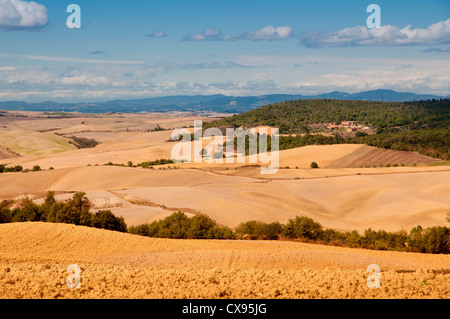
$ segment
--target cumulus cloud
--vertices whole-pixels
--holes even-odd
[[[306,33],[301,36],[301,43],[309,47],[338,47],[361,46],[390,46],[413,45],[441,45],[450,43],[450,19],[430,25],[428,28],[420,28],[412,29],[410,25],[400,29],[398,27],[390,25],[385,25],[379,28],[369,29],[364,26],[360,26],[348,28],[334,32],[327,33],[317,32],[310,32]]]
[[[0,0],[0,30],[23,30],[38,29],[44,27],[48,24],[48,17],[47,8],[43,5],[34,2],[30,2],[19,0]]]
[[[286,39],[292,37],[292,27],[286,26],[275,28],[272,26],[268,26],[261,29],[253,31],[243,33],[243,34],[231,36],[227,35],[223,35],[218,29],[212,28],[206,28],[204,32],[185,36],[184,40],[189,41],[224,41],[247,40],[251,40],[255,41],[260,40],[279,40]]]

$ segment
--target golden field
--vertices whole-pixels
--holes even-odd
[[[56,191],[56,199],[67,199],[76,191],[86,192],[95,209],[110,209],[116,216],[123,216],[128,226],[141,224],[164,218],[177,209],[190,214],[206,214],[222,225],[236,227],[239,223],[251,220],[285,223],[289,219],[302,215],[310,217],[327,228],[362,231],[368,228],[390,231],[408,230],[418,225],[425,227],[446,225],[445,214],[450,211],[450,166],[427,166],[437,160],[412,153],[379,150],[363,145],[339,145],[309,146],[279,152],[281,169],[275,175],[262,175],[259,168],[236,164],[182,164],[157,166],[155,170],[102,165],[109,162],[120,164],[137,163],[170,157],[174,142],[169,142],[171,131],[149,132],[158,126],[169,129],[191,125],[197,117],[159,114],[135,115],[116,115],[57,119],[39,118],[39,113],[30,118],[2,120],[0,134],[1,155],[0,164],[21,165],[29,170],[36,164],[46,171],[0,174],[0,199],[18,199],[26,195],[40,202],[48,190]],[[69,225],[21,223],[0,225],[0,289],[2,298],[450,298],[450,256],[364,250],[290,242],[162,240]],[[71,264],[79,264],[82,269],[82,289],[70,289],[65,285],[67,267]],[[366,268],[371,264],[378,264],[382,271],[381,289],[368,289]],[[68,142],[71,135],[94,139],[101,142],[96,148],[78,149]],[[405,167],[372,167],[376,165],[396,164],[405,161]],[[308,167],[315,160],[321,168],[313,170]]]
[[[270,298],[449,298],[450,256],[374,251],[289,242],[276,242],[181,240],[156,239],[102,230],[69,225],[57,225],[45,223],[0,224],[0,287],[3,298],[173,298]],[[69,289],[65,283],[69,275],[66,271],[70,264],[78,264],[81,269],[81,289]],[[378,264],[381,268],[381,288],[368,289],[366,267],[371,264]]]

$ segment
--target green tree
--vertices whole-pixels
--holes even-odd
[[[40,220],[39,209],[38,205],[37,205],[28,197],[23,198],[20,203],[20,208],[17,208],[12,211],[11,218],[11,222],[21,222],[38,221]]]
[[[312,162],[310,165],[310,168],[315,169],[319,168],[318,164],[316,162]]]
[[[91,208],[91,204],[90,200],[86,197],[86,193],[84,192],[76,192],[73,196],[67,203],[70,207],[77,211],[81,213],[81,211],[85,210],[89,210]]]
[[[188,217],[181,211],[178,211],[164,219],[159,222],[158,227],[158,231],[156,237],[166,238],[183,239],[187,239],[187,232],[190,226],[190,222]]]
[[[323,230],[321,225],[310,218],[305,216],[298,216],[294,219],[289,219],[283,230],[282,236],[293,239],[298,238],[304,238],[312,240],[320,239]]]
[[[126,232],[127,228],[125,223],[123,217],[117,217],[109,210],[102,210],[95,213],[93,224],[94,227],[104,229],[117,231],[122,232]]]
[[[190,219],[189,227],[186,233],[187,238],[196,239],[207,239],[210,231],[212,229],[216,226],[216,224],[213,220],[208,217],[204,215],[196,215]]]

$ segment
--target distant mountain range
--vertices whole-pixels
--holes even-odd
[[[391,91],[393,90],[375,90],[351,94],[337,91],[324,94],[314,95],[299,95],[277,94],[243,97],[236,97],[221,95],[171,96],[129,100],[115,100],[104,102],[100,102],[88,103],[84,102],[74,103],[61,103],[49,101],[37,103],[31,103],[16,101],[0,102],[0,110],[25,111],[36,111],[55,112],[59,111],[70,112],[93,113],[120,112],[136,113],[139,112],[169,112],[174,111],[191,112],[210,111],[222,113],[240,113],[252,110],[265,105],[293,100],[312,99],[366,100],[371,101],[398,102],[433,99],[450,98],[450,96],[441,96]]]

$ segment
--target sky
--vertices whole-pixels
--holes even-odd
[[[269,94],[316,94],[340,91],[351,93],[379,89],[389,89],[404,92],[450,95],[450,0],[387,0],[353,1],[318,0],[314,1],[288,0],[195,0],[135,1],[113,0],[103,1],[65,0],[0,0],[0,101],[17,100],[31,102],[50,101],[65,102],[89,102],[174,95],[221,94],[233,96],[251,96]],[[80,28],[69,28],[66,23],[72,12],[66,12],[69,4],[77,4],[80,9]],[[373,12],[366,12],[369,4],[377,4],[380,9],[380,28],[368,28],[367,20]]]

